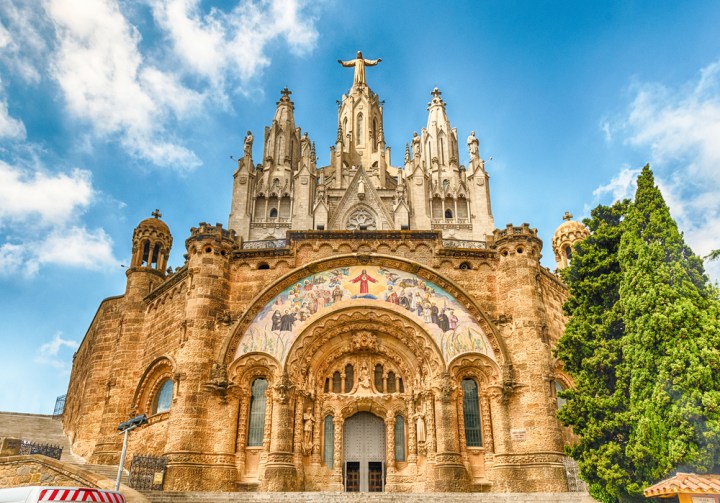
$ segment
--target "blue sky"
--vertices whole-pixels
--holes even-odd
[[[351,59],[357,50],[383,63],[367,70],[368,85],[385,100],[385,140],[393,148],[392,165],[400,165],[411,134],[426,125],[429,94],[436,85],[443,93],[449,117],[462,139],[475,129],[490,177],[495,225],[529,223],[538,229],[545,244],[543,264],[554,269],[550,240],[566,209],[581,219],[595,206],[633,193],[633,180],[645,162],[650,162],[675,218],[695,252],[703,256],[720,244],[720,2],[595,1],[351,2],[156,0],[12,0],[0,3],[0,357],[0,410],[51,413],[55,398],[66,391],[72,355],[103,298],[123,293],[133,227],[159,207],[175,238],[169,265],[181,266],[188,229],[201,221],[227,223],[233,169],[247,129],[259,137],[271,120],[281,88],[289,86],[296,108],[296,123],[316,142],[320,165],[325,165],[337,130],[335,102],[352,84],[352,71],[338,66],[337,59]],[[707,267],[715,280],[720,279],[720,263]]]

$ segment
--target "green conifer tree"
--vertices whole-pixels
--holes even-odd
[[[638,179],[635,201],[629,208],[618,255],[622,273],[619,303],[623,314],[625,333],[622,339],[622,362],[617,369],[618,379],[627,385],[629,397],[627,419],[631,427],[625,450],[632,481],[623,488],[629,496],[640,496],[644,488],[670,474],[673,470],[684,469],[705,473],[720,468],[720,327],[718,323],[718,306],[703,270],[701,261],[686,245],[654,180],[650,167],[645,165]]]
[[[617,488],[626,485],[630,481],[625,470],[620,468],[624,463],[624,441],[629,433],[628,426],[623,417],[627,407],[627,389],[617,384],[616,371],[622,356],[620,341],[624,333],[624,325],[618,303],[621,272],[617,254],[624,227],[623,219],[630,201],[622,201],[610,207],[600,205],[592,211],[591,218],[584,221],[592,234],[576,246],[569,267],[562,272],[570,291],[570,298],[564,307],[569,319],[563,337],[559,340],[556,352],[565,369],[574,379],[575,387],[565,392],[567,403],[559,412],[560,419],[581,437],[579,442],[570,447],[570,454],[578,460],[582,477],[589,483],[591,495],[600,500],[608,502],[617,500]]]
[[[567,403],[558,416],[582,438],[570,448],[570,454],[579,461],[582,476],[589,482],[591,494],[602,501],[642,501],[642,489],[679,469],[706,473],[720,470],[720,311],[716,292],[709,286],[700,261],[685,244],[654,181],[651,169],[647,165],[640,175],[634,203],[617,203],[612,207],[598,206],[586,223],[592,232],[591,236],[578,245],[570,266],[563,275],[569,287],[570,297],[565,307],[570,319],[557,348],[557,355],[575,381],[575,389],[566,392]]]

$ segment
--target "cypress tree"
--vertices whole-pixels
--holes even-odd
[[[564,308],[569,318],[563,337],[558,342],[556,354],[563,363],[565,371],[572,375],[576,387],[565,392],[567,403],[559,412],[560,419],[580,436],[579,442],[569,448],[569,454],[578,460],[582,476],[589,484],[591,495],[602,501],[615,501],[617,493],[616,488],[629,483],[626,472],[620,468],[624,463],[624,440],[629,435],[628,426],[624,418],[627,405],[626,389],[617,383],[616,368],[621,362],[622,354],[620,342],[624,332],[624,325],[618,303],[621,272],[617,254],[624,227],[623,217],[630,202],[624,201],[611,206],[598,206],[584,222],[592,234],[576,246],[570,266],[562,272],[570,291],[570,296]]]
[[[622,362],[617,370],[618,378],[627,386],[629,398],[627,416],[631,428],[625,449],[631,481],[623,487],[628,496],[640,496],[644,488],[678,469],[706,473],[718,470],[720,463],[720,333],[717,301],[703,271],[702,262],[686,245],[654,180],[650,167],[645,165],[638,179],[635,201],[629,208],[618,254],[622,274],[619,303],[623,314],[625,333],[622,339]]]
[[[716,290],[709,286],[700,261],[686,245],[653,178],[650,168],[646,166],[639,177],[635,201],[597,207],[586,222],[593,234],[576,248],[570,267],[562,273],[571,293],[565,308],[570,318],[556,351],[566,370],[575,380],[575,389],[566,392],[567,405],[559,411],[559,416],[581,439],[568,452],[578,460],[583,478],[589,483],[591,494],[602,501],[643,501],[641,490],[678,470],[717,473],[720,469],[720,314]]]

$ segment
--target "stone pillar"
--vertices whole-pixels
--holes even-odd
[[[334,432],[333,472],[329,486],[329,490],[342,492],[344,490],[343,477],[343,448],[344,420],[341,416],[333,416]]]
[[[415,410],[415,402],[412,397],[406,400],[408,415],[407,419],[408,435],[408,456],[407,458],[409,467],[417,463],[417,446]]]
[[[270,450],[268,454],[263,478],[260,487],[262,491],[275,492],[281,492],[296,491],[300,489],[297,470],[293,462],[292,442],[293,438],[293,386],[287,374],[283,374],[278,383],[274,386],[273,393],[272,432],[270,442]]]
[[[437,445],[435,472],[434,490],[440,492],[463,492],[469,490],[469,480],[467,471],[462,461],[459,451],[458,424],[455,400],[455,387],[449,375],[445,372],[437,380],[434,386],[435,398],[435,405]]]
[[[236,445],[235,449],[236,453],[235,461],[237,472],[238,480],[240,480],[244,477],[246,456],[245,450],[246,442],[249,406],[249,393],[245,392],[245,393],[240,394],[238,403],[237,424]]]

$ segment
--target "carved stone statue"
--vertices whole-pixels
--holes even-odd
[[[312,447],[313,425],[315,419],[312,413],[312,409],[309,405],[304,412],[303,419],[303,448],[306,453],[311,451]]]
[[[420,154],[421,142],[421,140],[416,131],[413,134],[412,145],[413,157],[415,158],[419,158]]]
[[[354,86],[366,86],[365,71],[365,66],[374,66],[381,62],[381,58],[373,60],[364,59],[361,51],[357,51],[357,58],[352,60],[347,61],[337,60],[343,67],[354,67]]]
[[[247,156],[251,156],[252,151],[253,137],[251,131],[247,131],[247,134],[244,140],[244,155]]]
[[[467,140],[468,149],[470,154],[470,158],[473,159],[477,158],[479,155],[479,139],[475,135],[475,131],[472,131],[470,135]]]
[[[426,432],[425,419],[424,421],[425,415],[421,412],[419,412],[414,415],[416,422],[416,435],[418,443],[425,442],[426,440]]]

